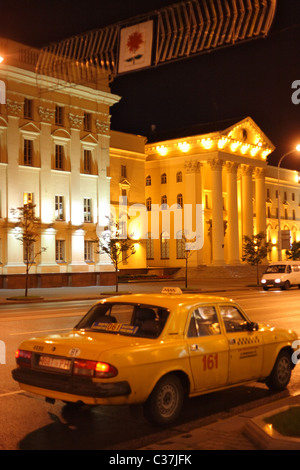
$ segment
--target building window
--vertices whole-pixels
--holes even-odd
[[[56,240],[56,260],[57,262],[61,262],[65,261],[65,240]]]
[[[56,106],[55,111],[55,124],[61,126],[65,125],[64,124],[64,108],[61,106]]]
[[[94,255],[94,251],[93,248],[94,242],[90,240],[85,240],[84,243],[84,260],[87,262],[93,262]]]
[[[92,199],[88,198],[84,198],[84,222],[92,222]]]
[[[85,148],[84,153],[84,173],[89,174],[91,174],[92,166],[92,154],[91,150],[86,150]]]
[[[148,233],[146,248],[146,256],[147,260],[151,260],[154,259],[154,242],[152,238],[151,237],[151,233]]]
[[[177,197],[177,205],[181,207],[179,208],[183,208],[183,196],[182,194],[178,194]]]
[[[87,131],[91,131],[92,123],[92,114],[88,113],[84,113],[84,117],[83,121],[84,125],[84,130]]]
[[[32,119],[33,115],[33,100],[25,98],[24,101],[24,118],[28,119]]]
[[[32,205],[33,203],[33,193],[32,193],[27,192],[23,193],[23,205],[26,206],[30,204]]]
[[[126,165],[121,165],[121,177],[126,178],[127,176],[127,170]]]
[[[166,173],[163,173],[161,176],[161,184],[166,184],[167,182],[167,177]]]
[[[55,219],[58,220],[64,220],[64,211],[63,196],[57,195],[55,197]]]
[[[63,170],[64,168],[64,147],[65,146],[56,144],[55,147],[55,169],[59,170]]]
[[[167,208],[167,196],[165,195],[164,194],[161,198],[161,208],[162,210],[166,210]]]
[[[146,186],[151,186],[151,177],[149,174],[146,178]]]
[[[182,182],[182,172],[180,171],[176,173],[176,182]]]
[[[177,234],[178,238],[179,236],[181,237],[176,239],[176,258],[179,259],[185,259],[185,240],[182,236],[182,232],[180,235]]]
[[[151,211],[152,201],[151,197],[150,197],[146,199],[146,207],[147,211]]]
[[[169,241],[168,234],[165,232],[161,234],[161,259],[169,259]]]
[[[28,139],[24,139],[24,165],[31,166],[32,166],[33,162],[33,140]]]

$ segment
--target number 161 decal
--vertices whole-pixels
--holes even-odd
[[[203,364],[203,369],[204,371],[218,368],[218,354],[216,353],[214,354],[212,354],[204,355],[202,360]]]

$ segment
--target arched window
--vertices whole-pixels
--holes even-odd
[[[146,186],[151,186],[151,175],[148,175],[146,178]]]
[[[147,260],[151,260],[154,259],[154,242],[152,238],[151,232],[149,232],[147,237],[146,252],[146,256]]]
[[[179,259],[185,259],[185,238],[183,237],[183,233],[184,232],[180,231],[176,234],[176,258]]]
[[[161,235],[161,259],[169,259],[169,236],[167,232],[163,232]]]
[[[161,176],[161,184],[166,184],[167,182],[167,177],[166,173],[163,173]]]
[[[151,197],[150,197],[146,199],[146,207],[147,211],[151,211],[152,201]]]
[[[161,208],[162,210],[166,210],[167,208],[167,196],[165,195],[164,194],[161,198]]]
[[[176,173],[176,182],[182,182],[182,172],[180,171]]]
[[[183,207],[183,196],[181,193],[177,195],[177,205],[181,207],[182,209]]]

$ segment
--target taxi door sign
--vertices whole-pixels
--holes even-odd
[[[5,81],[0,80],[0,104],[6,104],[6,86],[4,82]]]

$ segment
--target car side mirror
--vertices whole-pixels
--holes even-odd
[[[247,325],[248,329],[247,327],[248,331],[257,331],[259,327],[258,328],[258,323],[254,322],[248,322]]]

